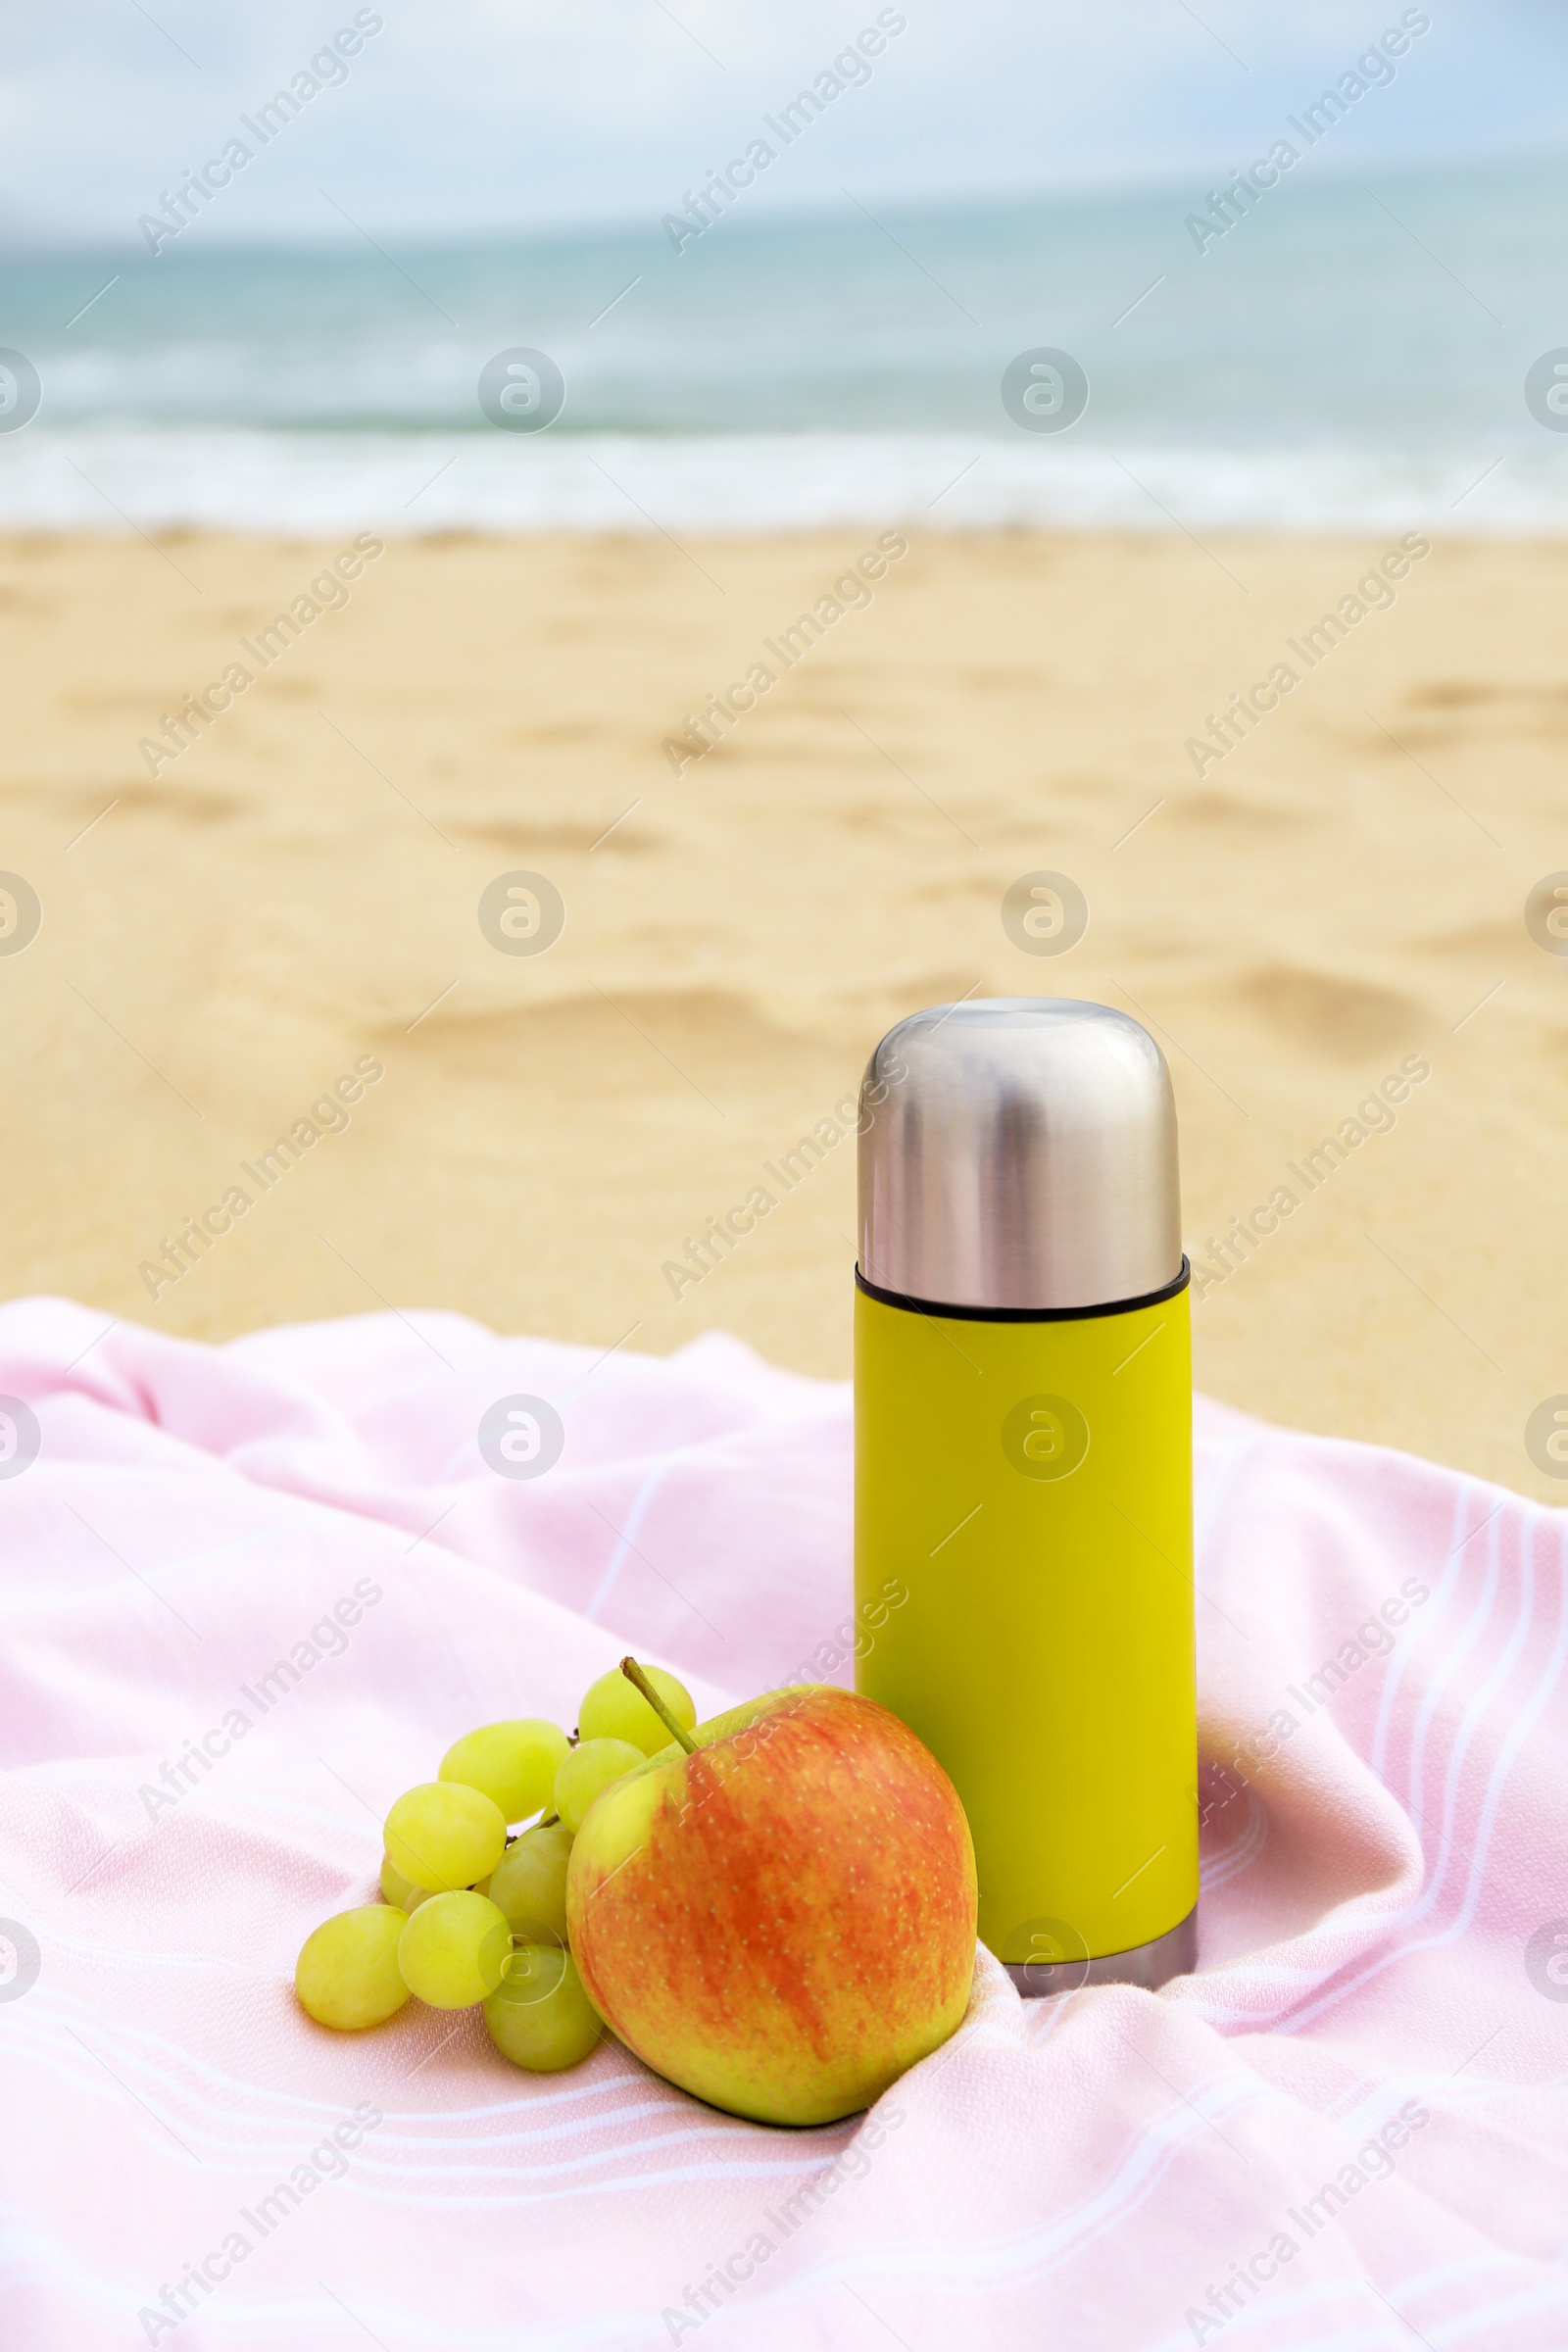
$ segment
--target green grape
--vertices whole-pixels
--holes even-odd
[[[574,1836],[593,1801],[610,1784],[645,1761],[644,1751],[626,1741],[612,1739],[584,1740],[569,1753],[557,1774],[554,1789],[554,1806],[562,1822]]]
[[[472,1787],[490,1797],[509,1823],[522,1821],[548,1808],[555,1777],[569,1748],[565,1734],[557,1725],[535,1718],[494,1724],[469,1733],[450,1747],[439,1768],[439,1780]]]
[[[378,2024],[395,2013],[409,1996],[398,1963],[399,1942],[407,1925],[403,1912],[384,1903],[363,1905],[330,1918],[308,1936],[297,1961],[295,1983],[297,1995],[306,2012],[318,2023],[340,2030],[358,2030]]]
[[[399,1908],[404,1907],[414,1884],[394,1866],[389,1856],[384,1854],[380,1868],[379,1883],[383,1899],[388,1903]]]
[[[578,1729],[582,1740],[608,1738],[627,1741],[649,1756],[669,1743],[672,1735],[635,1686],[616,1668],[598,1679],[584,1695],[579,1712]],[[696,1724],[696,1708],[690,1695],[675,1677],[657,1667],[645,1668],[648,1678],[675,1718],[688,1733]]]
[[[512,2062],[532,2071],[555,2072],[576,2065],[591,2052],[605,2030],[589,2001],[572,1955],[552,1945],[521,1945],[512,1952],[501,1984],[483,2003],[485,2022],[494,2045]]]
[[[462,1783],[439,1782],[411,1788],[394,1803],[385,1824],[385,1847],[393,1868],[413,1885],[435,1892],[467,1889],[492,1870],[506,1846],[506,1818],[488,1795]]]
[[[492,1876],[489,1886],[490,1897],[506,1913],[514,1936],[530,1942],[563,1943],[566,1940],[565,1881],[573,1834],[560,1823],[528,1830],[510,1846]]]
[[[507,1919],[495,1904],[467,1889],[432,1894],[406,1920],[397,1951],[398,1966],[408,1988],[427,2004],[444,2009],[465,2008],[482,2000],[500,1984],[512,1944]]]

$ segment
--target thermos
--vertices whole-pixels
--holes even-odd
[[[856,1362],[856,1583],[861,1648],[857,1687],[900,1714],[943,1763],[967,1811],[978,1862],[980,1936],[1025,1993],[1055,1992],[1089,1981],[1156,1985],[1195,1964],[1198,1886],[1189,1271],[1181,1247],[1175,1106],[1163,1054],[1143,1026],[1112,1008],[1068,999],[991,999],[939,1006],[901,1021],[874,1050],[861,1090]]]

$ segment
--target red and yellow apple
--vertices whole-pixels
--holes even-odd
[[[570,1946],[591,2001],[615,2034],[658,2073],[714,2106],[760,2121],[818,2125],[862,2109],[955,2031],[968,2003],[975,1955],[977,1893],[971,1836],[956,1791],[933,1756],[899,1718],[877,1703],[831,1686],[796,1686],[727,1711],[657,1753],[598,1796],[578,1829],[569,1863],[566,1901]]]

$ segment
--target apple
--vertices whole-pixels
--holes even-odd
[[[666,1716],[676,1740],[600,1793],[580,1823],[567,1869],[566,1907],[571,1950],[592,2004],[615,2034],[655,2071],[711,2105],[757,2121],[801,2126],[824,2124],[862,2109],[957,2028],[969,1997],[976,1949],[977,1886],[971,1836],[956,1790],[932,1755],[899,1718],[876,1702],[835,1687],[807,1685],[767,1693],[687,1732]],[[661,1707],[629,1660],[626,1673]]]

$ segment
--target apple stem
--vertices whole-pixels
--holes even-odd
[[[696,1753],[697,1743],[677,1722],[642,1668],[634,1658],[627,1656],[620,1661],[620,1670],[646,1699],[673,1738],[687,1753]]]

